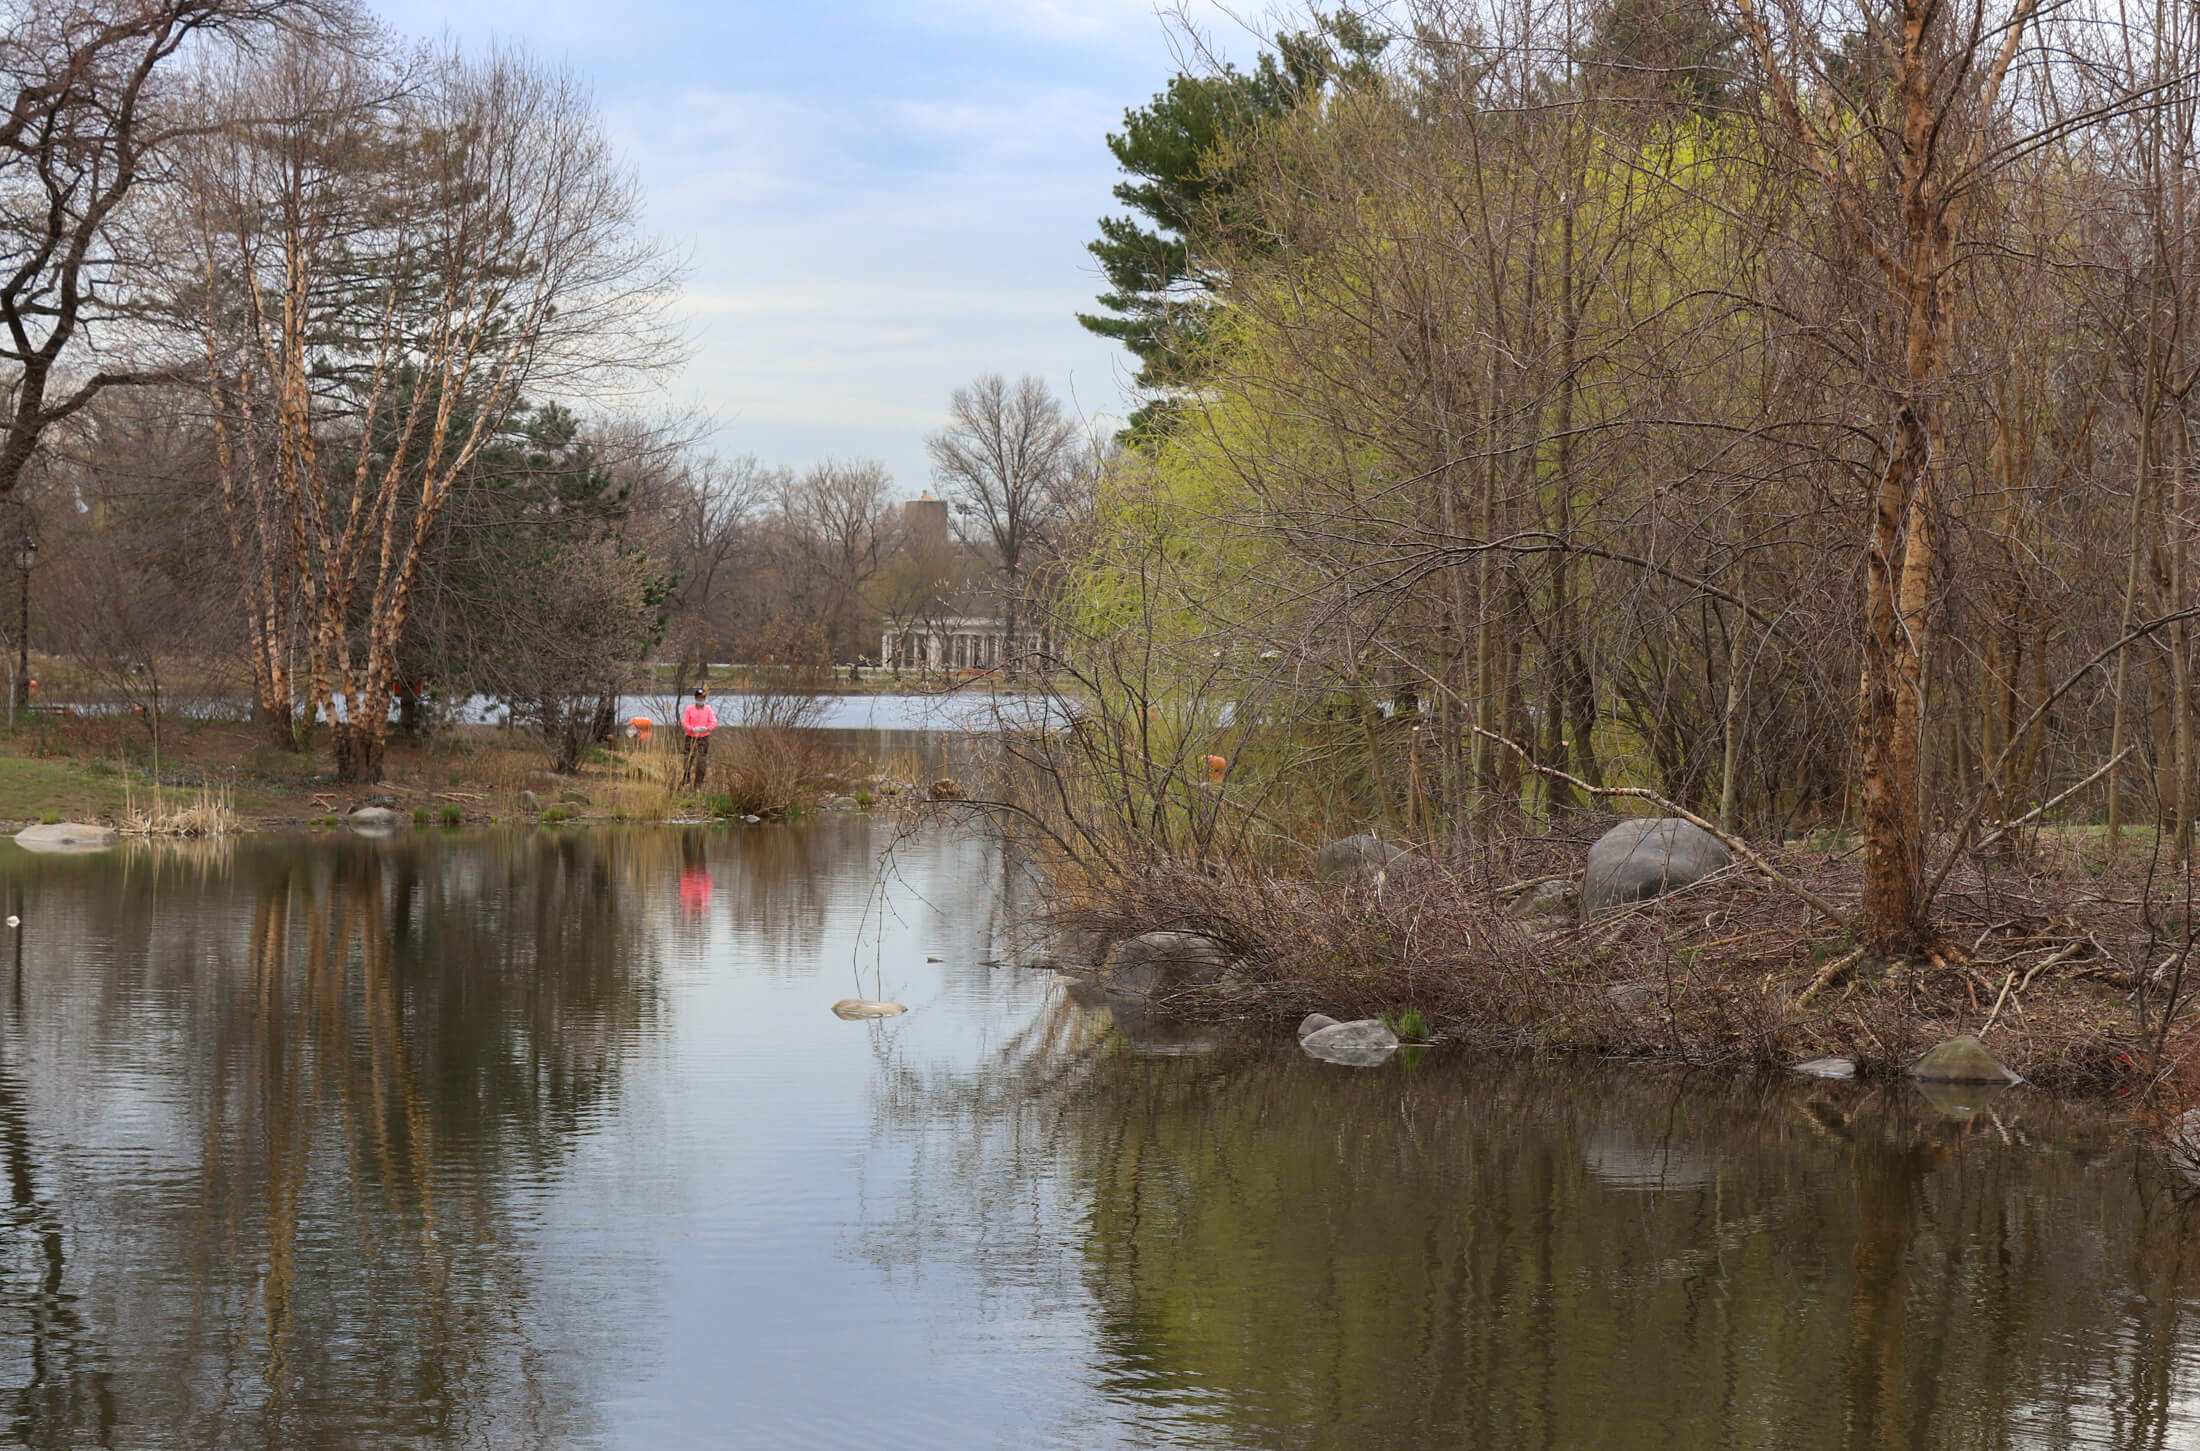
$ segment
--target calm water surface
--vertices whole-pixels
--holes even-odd
[[[0,1412],[13,1442],[50,1447],[1475,1447],[2178,1447],[2200,1443],[2200,1217],[2161,1168],[2091,1113],[2022,1094],[1952,1117],[1909,1090],[1551,1067],[1446,1052],[1372,1071],[1320,1065],[1272,1038],[1217,1042],[1119,1024],[1014,958],[1015,901],[995,847],[943,833],[904,844],[882,877],[883,826],[841,817],[793,827],[294,842],[54,860],[0,847],[0,892],[25,925],[0,947]],[[826,1009],[857,992],[907,1001],[906,1018],[846,1024]]]

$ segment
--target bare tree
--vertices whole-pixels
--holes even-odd
[[[265,646],[262,686],[279,712],[292,696],[277,659],[302,653],[305,700],[330,726],[340,776],[367,781],[379,776],[399,642],[424,555],[454,484],[532,388],[580,397],[678,358],[658,322],[674,275],[660,251],[639,235],[637,186],[611,155],[586,96],[572,78],[504,53],[479,62],[440,52],[397,85],[385,62],[294,47],[225,78],[213,97],[232,121],[226,147],[210,153],[198,188],[208,388],[224,429],[223,490],[253,517]],[[354,69],[338,90],[324,76]],[[284,99],[266,120],[264,94]]]
[[[1086,454],[1077,425],[1041,379],[1026,374],[1012,385],[1000,374],[987,374],[951,394],[949,426],[926,440],[938,485],[973,522],[969,531],[990,548],[1001,573],[1009,668],[1014,669],[1025,650],[1018,616],[1027,572],[1062,520]]]
[[[787,471],[765,466],[752,456],[696,456],[682,452],[659,467],[638,471],[631,491],[636,534],[677,580],[666,603],[668,643],[676,658],[675,695],[684,694],[691,670],[723,655],[731,604],[746,570],[760,550],[761,512],[787,486]]]
[[[1957,320],[1998,161],[2026,150],[2030,130],[2007,104],[2007,82],[2034,20],[2037,0],[2017,0],[2004,10],[1980,0],[1952,7],[1932,0],[1896,0],[1862,7],[1864,45],[1846,67],[1824,43],[1826,17],[1805,0],[1734,0],[1735,10],[1781,127],[1774,134],[1792,147],[1815,186],[1826,226],[1862,261],[1854,277],[1870,280],[1890,363],[1878,372],[1885,445],[1871,492],[1862,620],[1864,654],[1857,724],[1867,857],[1862,919],[1868,946],[1883,954],[1919,953],[1934,945],[1927,915],[1924,759],[1926,680],[1944,568],[1940,548],[1953,458],[1948,396]],[[1827,120],[1827,98],[1840,119]]]
[[[138,254],[125,221],[132,195],[157,176],[161,154],[201,121],[159,83],[182,47],[198,33],[247,31],[284,14],[308,14],[315,7],[283,0],[34,0],[9,7],[0,36],[0,97],[12,92],[0,129],[0,361],[5,361],[7,405],[0,443],[0,496],[14,491],[48,426],[79,411],[110,386],[176,375],[110,347],[98,368],[77,380],[61,376],[73,344],[114,344],[94,333],[130,320]]]
[[[879,462],[827,460],[786,483],[780,492],[778,526],[784,601],[823,635],[821,643],[831,660],[858,655],[868,624],[865,591],[883,559],[890,476]]]

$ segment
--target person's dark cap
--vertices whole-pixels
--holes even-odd
[[[695,699],[704,699],[707,691],[703,688],[697,688],[694,693]]]

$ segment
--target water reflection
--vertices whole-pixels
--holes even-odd
[[[228,860],[134,854],[24,870],[23,940],[42,939],[5,1034],[0,1106],[13,1208],[0,1302],[27,1327],[12,1371],[15,1438],[33,1445],[128,1442],[225,1446],[550,1444],[587,1431],[589,1389],[545,1372],[541,1327],[524,1323],[529,1278],[521,1198],[616,1090],[626,1044],[656,1009],[651,957],[621,899],[612,857],[588,837],[543,835],[462,852],[421,844],[244,849]],[[81,1331],[87,1305],[102,1335]]]
[[[2093,1112],[2026,1095],[1964,1120],[1947,1118],[1911,1089],[1782,1080],[1733,1085],[1655,1070],[1589,1071],[1439,1057],[1385,1073],[1338,1071],[1261,1041],[1187,1058],[1144,1053],[1098,1011],[1065,1000],[977,1074],[898,1080],[882,1107],[927,1136],[947,1136],[978,1151],[910,1189],[897,1221],[936,1220],[947,1233],[903,1242],[912,1256],[960,1257],[1011,1282],[1031,1278],[1047,1226],[1003,1234],[1020,1201],[1076,1223],[1075,1270],[1097,1341],[1085,1393],[1109,1407],[1124,1444],[1251,1447],[2169,1447],[2194,1438],[2194,1219],[2157,1165]]]
[[[929,1447],[2169,1448],[2195,1442],[2194,1214],[2163,1169],[2099,1114],[2023,1091],[1940,1105],[1911,1089],[1787,1077],[1748,1081],[1410,1052],[1375,1070],[1315,1062],[1280,1032],[1248,1036],[1117,1016],[1105,999],[1028,968],[1031,875],[988,839],[932,831],[899,844],[888,826],[838,817],[759,830],[539,832],[0,860],[17,933],[0,1026],[0,1385],[10,1441],[34,1446]],[[850,993],[908,1002],[906,1017],[842,1023],[827,1006]]]

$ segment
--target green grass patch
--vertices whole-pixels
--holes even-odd
[[[1416,1008],[1409,1007],[1396,1014],[1384,1014],[1382,1020],[1403,1043],[1425,1043],[1431,1040],[1431,1031],[1425,1016]]]
[[[93,774],[85,764],[58,758],[0,757],[0,819],[54,821],[115,816],[125,805],[125,786],[120,773],[110,766],[105,773]]]

